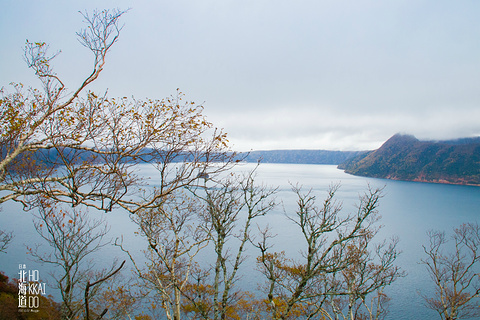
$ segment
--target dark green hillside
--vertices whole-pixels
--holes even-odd
[[[372,177],[401,180],[480,185],[480,138],[463,139],[446,141],[420,141],[413,136],[396,134],[385,142],[379,149],[369,152],[348,160],[338,167],[351,174]]]

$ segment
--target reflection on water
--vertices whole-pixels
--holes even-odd
[[[423,256],[422,244],[426,243],[426,230],[437,229],[450,231],[452,227],[465,222],[479,221],[480,213],[480,187],[460,186],[394,181],[351,176],[333,166],[323,165],[262,164],[258,170],[257,181],[278,188],[277,198],[282,201],[282,205],[265,217],[257,221],[261,225],[269,224],[277,235],[275,239],[275,251],[284,251],[292,257],[301,258],[297,250],[303,245],[298,240],[298,232],[284,215],[295,211],[296,197],[291,190],[291,184],[301,184],[306,190],[311,188],[321,201],[331,183],[340,183],[341,187],[337,193],[338,199],[342,201],[345,212],[354,212],[356,201],[369,185],[374,188],[384,186],[384,196],[381,200],[379,208],[384,226],[378,237],[387,238],[396,234],[400,239],[400,247],[403,252],[397,263],[408,273],[407,277],[398,280],[386,293],[392,298],[388,319],[438,319],[434,312],[425,308],[417,291],[428,293],[432,288],[424,266],[418,263]],[[29,269],[38,269],[45,278],[49,268],[30,261],[24,245],[31,246],[41,241],[33,228],[31,213],[23,212],[20,205],[13,203],[4,204],[0,216],[1,229],[14,231],[15,238],[9,247],[7,254],[0,254],[0,269],[10,277],[17,277],[19,264],[27,264]],[[132,233],[136,230],[127,213],[118,210],[107,214],[91,211],[91,215],[104,215],[111,228],[110,236],[114,238],[122,236],[129,250],[138,256],[145,246],[144,242]],[[242,267],[243,276],[240,283],[246,289],[255,290],[259,282],[263,281],[259,273],[253,272],[256,253],[252,248],[248,250],[249,257]],[[95,256],[95,260],[99,265],[108,266],[114,258],[127,259],[118,248],[110,247]],[[140,172],[155,181],[154,171],[144,166]],[[240,167],[236,170],[250,170],[254,165],[248,164]]]

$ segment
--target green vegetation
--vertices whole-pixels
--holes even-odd
[[[396,134],[384,143],[379,149],[359,155],[339,165],[339,169],[343,169],[348,173],[363,176],[401,180],[457,184],[480,185],[480,138],[463,139],[446,141],[420,141],[413,136]]]

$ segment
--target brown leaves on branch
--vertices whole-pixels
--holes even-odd
[[[376,246],[371,242],[377,232],[374,223],[378,220],[377,208],[381,193],[381,189],[370,189],[361,198],[355,215],[341,215],[341,205],[334,200],[339,186],[332,186],[321,208],[315,205],[316,198],[310,192],[304,193],[297,187],[292,188],[298,197],[298,208],[296,214],[288,217],[297,226],[305,242],[306,247],[301,261],[286,258],[284,253],[269,252],[270,246],[267,242],[271,236],[268,231],[264,231],[262,241],[257,244],[262,256],[257,258],[257,265],[268,281],[264,284],[264,291],[268,298],[268,311],[272,319],[295,319],[299,317],[323,317],[330,319],[341,317],[360,319],[362,314],[377,320],[384,316],[384,300],[383,288],[405,274],[394,263],[399,252],[396,248],[398,240],[394,239],[390,244],[383,242]],[[366,300],[373,295],[369,304]]]
[[[52,63],[57,54],[48,55],[48,45],[42,42],[26,42],[25,59],[43,85],[41,89],[30,88],[25,90],[22,84],[14,84],[14,93],[8,93],[3,87],[0,91],[0,190],[2,194],[0,204],[9,200],[22,202],[27,209],[39,204],[34,200],[39,195],[75,206],[81,204],[107,211],[118,205],[133,213],[153,206],[156,200],[178,188],[191,184],[201,171],[205,174],[213,174],[226,168],[235,156],[228,151],[226,135],[220,130],[215,130],[202,113],[203,107],[184,100],[184,96],[179,90],[174,96],[161,100],[116,99],[86,91],[89,84],[97,79],[103,68],[107,54],[118,39],[122,28],[118,20],[127,11],[106,10],[82,14],[88,27],[78,33],[80,42],[94,54],[94,66],[92,71],[72,93],[68,93],[65,85],[53,70]],[[160,178],[159,186],[142,202],[125,200],[127,194],[138,195],[140,184],[145,183],[134,172],[133,167],[143,163],[153,164],[158,170]],[[172,164],[185,162],[177,171]],[[224,163],[215,168],[209,163]]]
[[[202,106],[185,100],[182,91],[162,100],[118,99],[88,91],[87,86],[98,78],[103,69],[108,53],[119,38],[122,27],[119,20],[126,11],[106,10],[82,14],[87,27],[78,33],[80,43],[94,54],[93,70],[76,89],[69,91],[53,69],[53,62],[58,53],[49,55],[47,43],[26,41],[25,60],[43,85],[41,89],[25,88],[20,84],[13,84],[14,93],[0,89],[0,204],[10,200],[21,202],[27,210],[37,206],[40,210],[34,227],[53,250],[49,255],[38,247],[30,248],[32,255],[41,261],[58,266],[62,271],[55,282],[62,295],[62,313],[67,317],[80,316],[101,318],[110,304],[118,306],[117,311],[131,316],[142,298],[149,302],[149,309],[170,319],[179,319],[184,315],[206,319],[261,319],[265,317],[278,319],[350,317],[359,319],[367,315],[379,320],[384,314],[386,298],[382,289],[404,274],[395,265],[397,240],[374,245],[373,240],[377,232],[377,208],[382,190],[371,189],[361,198],[355,214],[343,215],[341,206],[334,198],[339,186],[333,186],[320,207],[311,192],[304,193],[298,186],[293,188],[298,200],[297,212],[287,216],[298,229],[305,246],[301,261],[288,258],[284,253],[271,252],[270,234],[264,230],[258,243],[252,231],[253,223],[266,214],[276,205],[274,197],[276,190],[255,184],[254,171],[244,175],[224,174],[239,161],[229,149],[227,135],[205,119]],[[87,256],[104,246],[103,239],[108,230],[102,221],[89,220],[80,205],[108,211],[118,206],[128,211],[139,228],[137,233],[149,244],[144,252],[146,264],[140,263],[122,243],[116,242],[130,257],[138,281],[134,287],[117,286],[110,295],[99,287],[119,272],[123,264],[95,273],[93,267],[81,268]],[[246,257],[246,248],[253,243],[261,253],[256,264],[266,280],[260,299],[236,287],[239,269]],[[155,169],[151,179],[152,185],[138,174],[139,164]],[[214,256],[212,265],[201,264],[200,254],[211,249]],[[71,204],[73,211],[62,208],[61,203]]]

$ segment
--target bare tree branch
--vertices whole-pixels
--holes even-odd
[[[329,319],[344,317],[343,310],[347,310],[349,319],[360,317],[359,308],[363,307],[372,319],[379,319],[384,315],[382,303],[384,299],[383,288],[404,274],[393,264],[398,254],[396,246],[398,240],[394,240],[389,244],[383,243],[374,248],[373,255],[369,245],[377,230],[373,224],[378,220],[377,211],[378,202],[381,196],[381,189],[370,189],[361,197],[356,215],[341,216],[341,205],[334,200],[339,186],[334,184],[329,190],[321,208],[315,205],[316,198],[311,191],[304,194],[299,186],[292,187],[298,198],[298,208],[296,214],[288,217],[299,229],[305,241],[306,249],[303,253],[303,261],[296,261],[286,257],[284,252],[271,252],[267,241],[272,237],[268,230],[264,231],[262,241],[256,245],[261,254],[257,259],[258,268],[265,275],[267,282],[264,288],[268,303],[266,311],[270,313],[272,319],[294,319],[300,317],[310,319],[319,315]],[[375,307],[367,304],[366,296],[377,292],[377,297],[373,297],[371,302],[377,301]]]
[[[0,253],[6,253],[6,250],[9,244],[13,239],[13,232],[7,233],[6,231],[0,230]]]
[[[480,310],[478,307],[478,302],[480,295],[480,282],[478,268],[480,261],[480,257],[478,253],[480,246],[480,226],[476,223],[467,223],[453,229],[453,234],[449,240],[444,232],[438,231],[429,231],[427,234],[429,238],[429,245],[423,247],[426,257],[421,262],[425,265],[435,287],[435,295],[430,297],[422,294],[428,307],[436,311],[442,319],[451,320],[466,317],[476,317],[480,315]],[[453,242],[453,246],[449,245]]]

